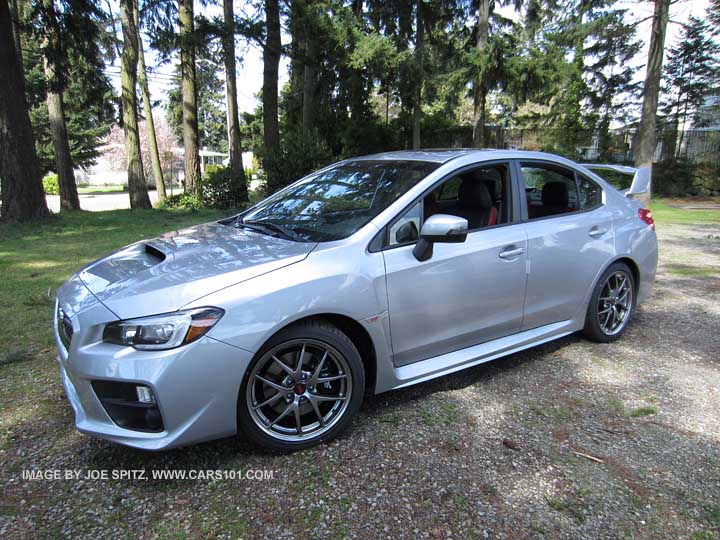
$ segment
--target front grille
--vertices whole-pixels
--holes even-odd
[[[74,330],[70,318],[65,313],[58,303],[57,316],[58,333],[62,343],[66,350],[69,350]]]

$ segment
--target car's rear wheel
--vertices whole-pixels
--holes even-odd
[[[618,339],[625,331],[632,315],[635,304],[635,282],[632,271],[625,263],[613,263],[604,273],[598,281],[590,300],[583,332],[586,337],[592,340],[600,342],[609,342]]]
[[[364,389],[364,369],[359,353],[350,339],[337,328],[322,320],[309,320],[284,329],[268,341],[255,357],[244,378],[238,402],[238,424],[241,431],[253,442],[266,448],[282,451],[292,451],[306,448],[331,439],[345,429],[361,405]]]

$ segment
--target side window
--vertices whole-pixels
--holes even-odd
[[[583,210],[587,210],[596,208],[602,205],[602,189],[594,182],[582,176],[578,176],[580,208]]]
[[[445,201],[456,200],[458,195],[459,188],[461,183],[461,178],[458,176],[454,176],[445,182],[435,191],[438,193],[437,200],[441,201]]]
[[[420,201],[408,209],[404,215],[394,222],[390,228],[388,242],[389,247],[414,242],[419,239],[420,223],[421,220]]]
[[[468,220],[469,231],[476,230],[510,222],[510,185],[509,166],[505,164],[498,164],[469,170],[449,178],[411,207],[390,226],[387,241],[387,246],[395,246],[412,243],[418,240],[423,220],[435,214],[443,214],[459,216]]]
[[[435,214],[445,214],[458,216],[467,219],[470,231],[509,222],[510,210],[509,185],[509,167],[505,164],[497,164],[473,169],[463,172],[448,179],[426,196],[423,202],[424,214],[425,219]]]
[[[520,164],[525,183],[527,205],[529,219],[534,219],[556,215],[560,215],[574,212],[580,209],[578,191],[573,172],[562,167],[549,164]]]

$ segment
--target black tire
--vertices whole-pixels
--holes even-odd
[[[604,343],[615,341],[624,334],[634,311],[637,292],[633,273],[627,265],[619,261],[609,266],[598,281],[591,296],[587,311],[583,333],[586,338],[593,341]],[[609,308],[613,311],[613,306],[621,306],[615,303],[618,299],[607,301],[601,300],[601,295],[612,291],[613,278],[619,275],[623,276],[630,285],[630,291],[626,294],[629,298],[629,304],[620,324],[616,329],[612,330],[612,324],[606,323],[605,328],[601,322],[604,317],[603,311]],[[619,307],[614,310],[616,315]],[[615,314],[609,314],[609,318]]]
[[[353,342],[339,329],[323,319],[310,319],[285,328],[273,336],[257,353],[248,367],[241,385],[237,408],[238,432],[254,444],[265,449],[282,452],[293,452],[314,446],[331,440],[347,428],[360,408],[363,398],[365,382],[365,372],[361,357]],[[317,436],[295,441],[282,440],[267,433],[260,427],[250,411],[251,406],[249,378],[260,362],[267,362],[266,356],[269,352],[301,339],[323,344],[330,347],[334,354],[341,355],[349,372],[350,380],[347,384],[347,390],[350,394],[347,404],[338,416],[331,428]],[[277,400],[282,404],[283,398]]]

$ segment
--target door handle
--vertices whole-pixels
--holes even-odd
[[[498,256],[503,259],[513,258],[526,252],[524,248],[516,248],[512,246],[500,252]]]
[[[597,226],[593,226],[588,233],[590,237],[594,238],[598,238],[604,235],[607,231],[607,230],[608,229]]]

